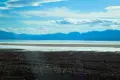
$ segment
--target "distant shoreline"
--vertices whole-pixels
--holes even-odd
[[[0,45],[10,45],[15,46],[13,45],[18,46],[37,46],[50,47],[109,47],[120,48],[120,44],[115,45],[117,44],[51,44],[53,43],[49,44],[29,44],[31,43],[27,44],[20,44],[16,43],[18,44],[8,43],[0,43]]]

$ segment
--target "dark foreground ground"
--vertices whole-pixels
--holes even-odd
[[[92,52],[83,51],[77,52],[73,51],[65,52],[47,52],[33,51],[29,51],[11,50],[4,49],[3,51],[1,48],[0,53],[0,80],[120,80],[120,53],[118,52]]]

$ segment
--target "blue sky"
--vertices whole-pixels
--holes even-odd
[[[37,34],[48,34],[57,33],[62,32],[60,33],[78,32],[85,33],[83,32],[96,31],[103,31],[108,29],[119,30],[120,30],[120,0],[0,0],[0,30],[17,33]]]

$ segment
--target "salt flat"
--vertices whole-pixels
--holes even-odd
[[[1,41],[0,44],[0,49],[7,49],[5,48],[9,49],[7,48],[12,49],[10,48],[15,49],[20,49],[34,51],[112,51],[112,52],[116,51],[120,51],[120,42],[118,41],[52,41],[54,40],[48,41],[26,41],[28,40],[24,41],[23,40],[19,41],[15,40],[17,41]]]

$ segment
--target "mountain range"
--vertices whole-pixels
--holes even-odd
[[[0,31],[0,40],[94,40],[98,41],[96,40],[101,41],[120,41],[120,30],[107,30],[103,31],[93,31],[84,33],[76,32],[71,32],[67,34],[63,33],[48,34],[17,34],[12,32]]]

